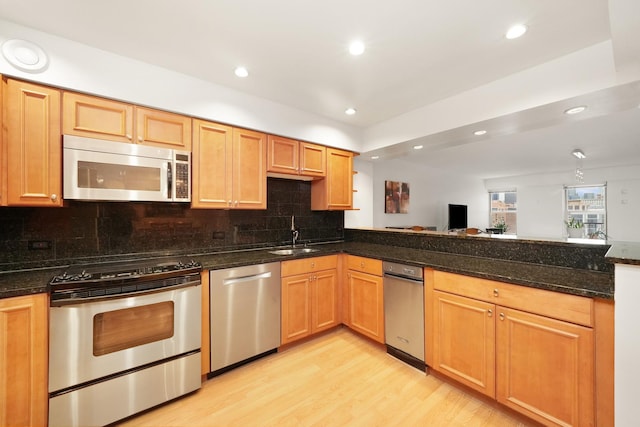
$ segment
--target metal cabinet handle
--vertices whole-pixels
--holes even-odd
[[[490,309],[487,311],[488,317],[492,317],[493,313],[491,309]]]
[[[55,202],[57,200],[57,196],[56,194],[52,194],[50,197],[51,201]]]
[[[505,317],[504,313],[500,313],[500,314],[499,316],[501,321],[504,321]]]
[[[493,290],[493,293],[494,297],[498,297],[499,296],[499,292],[497,288]]]
[[[132,136],[133,135],[127,134],[125,135],[128,140],[132,140]]]
[[[142,136],[138,136],[138,140],[139,142],[143,142],[144,141]]]
[[[237,199],[235,202],[235,206],[237,207],[239,203]]]
[[[365,263],[363,262],[361,262],[361,268],[364,268],[365,267]]]
[[[311,262],[311,268],[315,268],[315,262]]]

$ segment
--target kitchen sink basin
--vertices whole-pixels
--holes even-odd
[[[282,249],[271,251],[269,251],[269,253],[277,255],[294,255],[310,253],[319,251],[317,250],[319,249],[307,248],[290,248],[286,249]]]

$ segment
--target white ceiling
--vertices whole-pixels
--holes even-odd
[[[183,2],[164,0],[112,0],[108,1],[48,0],[0,0],[0,18],[108,51],[180,72],[286,105],[363,128],[392,118],[417,108],[610,39],[609,0],[401,0],[373,3],[368,0],[194,0]],[[476,167],[473,171],[485,176],[522,171],[539,144],[526,143],[541,136],[533,132],[511,133],[485,138],[481,143],[453,142],[450,149],[438,149],[440,158],[432,154],[424,158],[439,162],[458,158],[461,150],[476,157],[488,152],[510,153],[513,147],[520,147],[511,171]],[[598,119],[592,126],[613,126],[618,132],[616,141],[625,137],[640,140],[638,128],[632,136],[620,130],[629,128],[630,114]],[[559,132],[573,132],[571,145],[579,144],[585,134],[593,139],[597,132],[582,128],[583,120]],[[529,32],[520,39],[509,41],[503,36],[508,27],[521,22],[528,24]],[[356,58],[346,50],[352,39],[361,39],[366,45],[366,53]],[[245,79],[238,79],[232,72],[237,65],[245,65],[251,74]],[[354,106],[359,112],[354,116],[345,116],[344,109]],[[640,160],[640,148],[623,152]],[[508,145],[516,136],[522,140]],[[447,135],[433,135],[436,140]]]

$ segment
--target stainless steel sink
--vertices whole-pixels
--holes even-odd
[[[269,253],[277,255],[294,255],[310,253],[319,251],[317,250],[319,249],[307,248],[290,248],[286,249],[282,249],[271,251],[269,251]]]

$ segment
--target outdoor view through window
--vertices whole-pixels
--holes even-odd
[[[567,222],[573,224],[577,227],[582,229],[581,237],[588,238],[595,238],[606,239],[606,185],[590,186],[565,186],[565,197],[566,203],[565,207]]]
[[[493,191],[489,193],[490,199],[490,228],[501,229],[503,234],[517,234],[517,195],[516,191]]]

